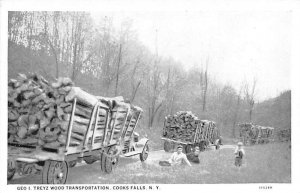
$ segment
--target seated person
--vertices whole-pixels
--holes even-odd
[[[194,152],[191,152],[186,155],[188,160],[191,162],[196,163],[198,163],[199,165],[200,161],[199,157],[200,151],[200,149],[197,145],[194,150]]]
[[[161,161],[158,163],[162,166],[177,166],[183,164],[184,161],[187,165],[191,166],[190,162],[188,160],[186,155],[182,152],[183,148],[180,144],[177,148],[177,151],[172,154],[170,158],[166,161]]]

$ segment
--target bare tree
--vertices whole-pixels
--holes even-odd
[[[140,64],[140,58],[138,58],[133,68],[132,74],[131,77],[131,86],[132,88],[130,101],[133,102],[136,96],[138,90],[141,85],[142,81],[140,77],[140,79],[136,81],[136,76],[138,68]]]
[[[235,132],[236,134],[236,126],[239,114],[241,99],[242,86],[241,88],[240,86],[239,92],[237,96],[236,103],[235,107],[233,120],[232,131],[232,137],[234,138],[236,137]]]
[[[116,79],[115,92],[115,96],[117,96],[118,92],[118,85],[119,77],[120,69],[120,65],[122,57],[122,44],[120,44],[119,49],[118,60],[117,64]]]
[[[202,70],[201,68],[200,79],[200,83],[202,98],[203,99],[202,102],[202,111],[205,112],[206,110],[206,99],[207,95],[208,81],[208,74],[207,70],[208,68],[209,58],[207,58],[206,61],[206,67],[204,72],[202,67]]]
[[[156,29],[155,49],[156,50],[153,68],[151,69],[151,73],[149,73],[148,79],[148,83],[147,96],[148,94],[150,100],[149,101],[148,109],[149,117],[148,128],[151,129],[153,125],[155,116],[156,114],[163,104],[163,102],[159,97],[161,93],[162,89],[162,85],[161,78],[162,75],[160,69],[159,71],[158,65],[160,62],[161,58],[158,57],[157,35],[157,33],[158,31]]]
[[[255,102],[255,95],[257,79],[255,78],[254,77],[253,82],[251,89],[249,83],[245,82],[244,87],[244,91],[245,99],[248,105],[249,115],[249,120],[251,123],[252,119],[252,115]]]
[[[163,102],[159,97],[161,93],[162,89],[161,80],[161,73],[157,67],[154,67],[154,69],[149,77],[148,95],[150,98],[148,107],[149,119],[148,127],[151,129],[153,125],[155,116],[156,114],[163,104]]]

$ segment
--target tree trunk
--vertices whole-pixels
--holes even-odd
[[[120,44],[119,50],[119,54],[117,66],[116,79],[115,94],[116,97],[118,94],[118,88],[119,74],[119,70],[121,61],[122,53],[122,44]]]

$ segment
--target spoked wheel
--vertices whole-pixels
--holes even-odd
[[[138,154],[140,155],[140,159],[142,162],[146,160],[148,157],[149,151],[149,147],[147,143],[146,143],[142,152],[143,153]]]
[[[68,173],[68,165],[66,161],[52,161],[49,160],[45,161],[45,164],[43,168],[42,181],[43,184],[65,184],[67,179]]]
[[[68,162],[68,164],[70,168],[75,167],[76,163],[77,165],[77,160],[73,160],[73,161]]]
[[[13,177],[16,171],[16,165],[14,161],[15,160],[8,159],[7,162],[7,180],[11,180]]]
[[[112,172],[112,171],[117,165],[119,161],[119,155],[116,155],[116,150],[117,152],[116,146],[113,146],[108,149],[106,154],[102,154],[101,159],[101,168],[103,172],[108,173],[108,174]]]
[[[172,144],[168,141],[164,141],[164,148],[165,152],[170,152],[172,148]]]

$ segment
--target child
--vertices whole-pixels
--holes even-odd
[[[243,143],[242,142],[238,142],[237,147],[235,150],[234,155],[235,153],[235,166],[240,167],[242,166],[242,161],[243,157],[245,154],[245,152],[243,148],[242,147]]]

